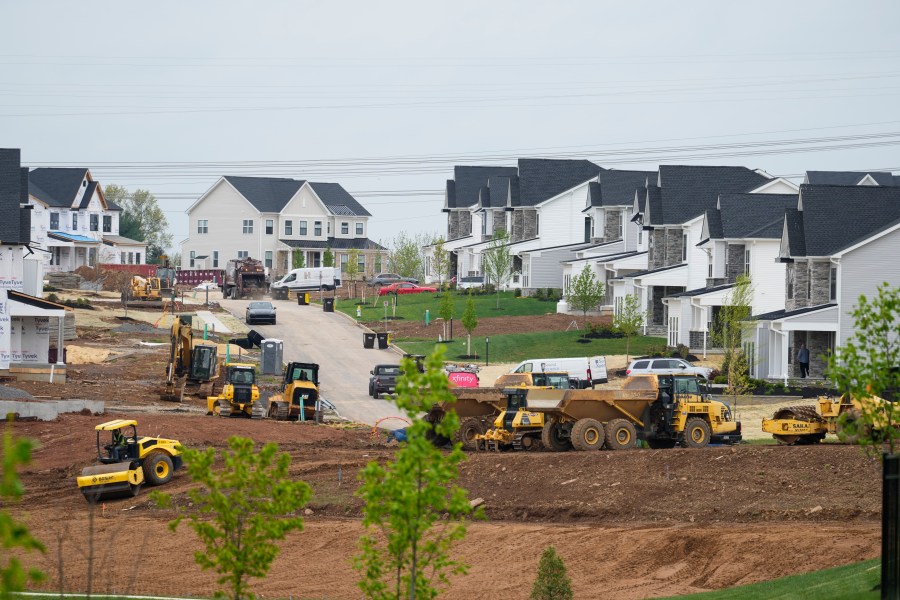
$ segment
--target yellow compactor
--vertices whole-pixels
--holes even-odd
[[[845,394],[837,398],[830,396],[820,396],[815,405],[802,405],[785,407],[777,410],[771,419],[762,419],[762,430],[773,435],[775,440],[784,445],[803,445],[820,443],[829,433],[835,435],[839,433],[840,424],[839,418],[843,415],[851,419],[862,410],[865,404],[872,403],[871,409],[878,410],[886,401],[878,397],[872,397],[859,400]],[[884,422],[887,427],[887,417]]]
[[[145,482],[154,486],[164,484],[171,480],[174,472],[182,466],[180,443],[175,440],[153,437],[139,437],[136,429],[137,421],[120,419],[103,423],[95,427],[97,434],[97,448],[99,465],[84,468],[77,478],[77,485],[89,503],[115,498],[136,496]],[[109,432],[109,443],[103,445],[104,432]]]

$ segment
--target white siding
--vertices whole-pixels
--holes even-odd
[[[687,234],[687,260],[688,268],[686,286],[686,290],[691,290],[706,287],[706,283],[708,268],[708,260],[707,255],[703,248],[696,247],[701,240],[703,218],[696,219],[684,225],[683,232]]]
[[[577,243],[584,240],[584,216],[582,212],[586,202],[588,185],[585,183],[567,192],[544,204],[539,208],[540,222],[539,237],[541,241],[539,246],[546,247]]]
[[[754,294],[752,310],[757,315],[778,310],[785,309],[785,263],[775,262],[779,252],[780,240],[758,240],[753,242],[748,241],[744,247],[751,250],[751,278],[754,288]]]
[[[895,230],[846,254],[841,258],[838,273],[838,281],[839,327],[837,345],[843,345],[853,332],[854,322],[850,312],[857,303],[860,295],[864,294],[868,298],[874,297],[880,284],[887,282],[893,286],[900,286],[900,230]]]

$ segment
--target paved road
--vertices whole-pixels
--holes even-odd
[[[336,406],[340,415],[353,421],[373,425],[380,419],[403,414],[394,404],[386,400],[376,400],[368,396],[368,384],[371,370],[377,363],[399,363],[399,355],[392,350],[363,349],[363,329],[342,313],[325,313],[319,305],[299,306],[296,301],[278,300],[272,302],[277,308],[277,325],[255,325],[249,326],[266,337],[284,340],[284,361],[314,362],[320,364],[321,396]],[[222,301],[218,292],[215,299],[225,308],[243,322],[248,300],[228,299]],[[383,427],[393,429],[405,426],[401,420],[391,419],[379,424]]]

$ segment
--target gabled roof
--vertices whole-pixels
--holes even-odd
[[[479,190],[488,183],[491,177],[499,176],[513,178],[517,175],[517,167],[481,166],[454,166],[454,179],[447,181],[447,209],[471,207],[477,203]]]
[[[900,218],[900,187],[862,186],[822,186],[805,184],[801,186],[800,200],[805,254],[794,253],[793,231],[789,233],[792,256],[830,256],[875,234]]]
[[[288,202],[306,181],[286,178],[231,176],[225,175],[224,179],[230,183],[237,191],[261,213],[279,213]]]
[[[782,235],[785,209],[797,207],[798,195],[794,194],[721,194],[719,200],[720,212],[721,235],[711,239],[729,239],[752,238],[780,239]]]
[[[785,210],[783,229],[783,235],[787,237],[787,248],[791,256],[806,256],[806,251],[803,218],[803,212],[795,208],[790,208]],[[784,242],[784,236],[781,240]]]
[[[653,184],[649,184],[646,189],[646,200],[644,208],[644,212],[645,216],[643,222],[645,226],[654,223],[663,224],[662,217],[663,209],[661,189]]]
[[[307,240],[279,239],[280,242],[292,248],[313,249],[322,249],[329,247],[333,250],[347,250],[351,249],[366,250],[386,250],[386,248],[375,242],[367,238],[340,238],[330,237],[325,240]]]
[[[103,235],[102,238],[103,243],[110,246],[117,246],[121,245],[130,246],[144,246],[148,245],[147,242],[139,241],[119,235]]]
[[[601,170],[600,175],[599,189],[603,206],[632,206],[636,189],[645,187],[649,181],[653,184],[657,179],[657,171]],[[599,206],[593,202],[591,206]]]
[[[519,193],[519,205],[525,207],[531,207],[562,193],[597,176],[603,169],[597,165],[586,160],[526,159],[518,159]]]
[[[493,176],[488,179],[487,188],[489,191],[489,205],[483,205],[484,208],[505,208],[510,193],[511,181],[510,177],[500,176]]]
[[[704,216],[704,220],[701,233],[701,239],[697,246],[701,246],[711,239],[723,239],[721,213],[719,210],[707,210]]]
[[[81,199],[82,191],[82,184],[88,172],[87,168],[38,168],[29,172],[29,194],[49,206],[63,208],[71,208],[77,199]]]
[[[80,202],[79,207],[80,209],[84,209],[88,208],[91,199],[98,185],[96,181],[90,181],[86,187],[83,195]]]
[[[309,184],[325,205],[328,210],[335,216],[371,216],[371,214],[363,207],[338,183],[318,183],[310,182]]]
[[[661,165],[659,171],[659,181],[661,190],[662,204],[660,211],[654,211],[651,205],[649,224],[660,225],[674,225],[683,223],[702,215],[707,209],[715,208],[720,194],[727,193],[744,193],[757,187],[770,180],[767,176],[745,167],[721,166],[705,166]]]
[[[816,185],[829,185],[852,186],[859,185],[861,181],[868,176],[880,186],[887,186],[891,187],[896,185],[894,178],[890,172],[865,172],[843,171],[807,171],[804,183]]]

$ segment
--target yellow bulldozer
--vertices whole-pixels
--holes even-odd
[[[845,415],[844,419],[854,419],[866,407],[867,412],[878,411],[887,401],[875,396],[858,400],[846,394],[837,398],[830,396],[820,396],[815,405],[801,405],[785,407],[777,410],[771,419],[762,419],[762,430],[767,433],[771,433],[776,441],[784,445],[804,445],[820,443],[828,434],[836,435],[840,433],[840,417]],[[886,416],[883,424],[888,425]]]
[[[97,449],[99,465],[84,468],[77,478],[77,485],[89,503],[115,498],[136,496],[145,482],[154,486],[164,484],[171,480],[174,472],[182,466],[180,443],[175,440],[153,437],[138,437],[136,420],[123,420],[119,419],[103,423],[95,427],[97,434]],[[103,444],[101,437],[105,431],[110,433],[109,443]]]
[[[260,399],[260,394],[256,378],[256,368],[253,364],[237,363],[226,364],[225,382],[221,394],[207,397],[207,415],[218,415],[224,417],[242,417],[256,419],[265,418],[267,412]]]
[[[320,422],[322,417],[321,404],[319,393],[319,365],[314,363],[291,362],[286,366],[282,383],[282,394],[269,399],[268,417],[278,420],[311,421]]]
[[[128,286],[121,294],[121,302],[129,307],[162,307],[166,297],[162,294],[161,281],[159,277],[150,277],[146,278],[139,275],[133,275]]]
[[[170,336],[170,353],[166,373],[165,390],[160,394],[161,400],[181,402],[186,392],[196,393],[202,397],[211,395],[214,391],[214,383],[218,370],[218,349],[215,344],[193,339],[192,316],[188,314],[180,314],[174,319]]]

